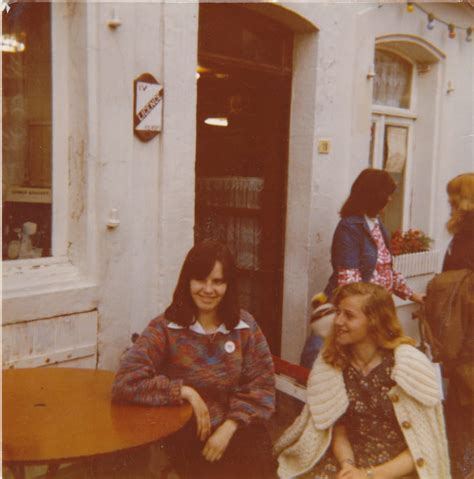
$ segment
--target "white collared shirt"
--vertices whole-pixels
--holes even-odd
[[[227,329],[224,323],[221,323],[217,329],[211,332],[205,331],[200,322],[196,320],[189,327],[190,330],[196,333],[206,335],[215,334],[219,332],[225,334],[229,334],[231,331]],[[249,329],[249,325],[242,320],[240,320],[238,324],[232,329]],[[168,328],[173,329],[184,329],[185,327],[173,322],[168,322]]]
[[[365,220],[368,226],[370,231],[372,231],[373,230],[375,225],[378,224],[378,220],[375,216],[375,218],[371,218],[366,215],[364,215]]]

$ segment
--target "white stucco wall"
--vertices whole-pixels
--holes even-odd
[[[102,231],[99,257],[101,262],[99,316],[99,367],[114,368],[118,356],[129,343],[131,332],[140,332],[152,318],[166,307],[171,296],[184,255],[193,242],[194,200],[195,126],[197,43],[197,5],[137,3],[115,5],[116,14],[122,19],[122,25],[114,31],[104,26],[110,14],[111,5],[107,4],[97,6],[99,21],[99,71],[98,75],[100,136],[98,140],[98,207],[99,227]],[[161,135],[144,144],[133,135],[132,126],[133,79],[144,72],[152,73],[164,87],[163,128]],[[110,208],[118,208],[121,224],[116,230],[106,230],[105,222]]]
[[[109,4],[97,5],[99,21],[99,73],[98,78],[100,135],[98,139],[98,204],[99,227],[102,231],[100,246],[101,273],[99,282],[101,286],[99,309],[99,367],[114,367],[118,355],[129,344],[131,332],[140,332],[152,318],[163,310],[170,298],[184,254],[192,244],[194,216],[194,170],[196,82],[195,73],[197,58],[197,5],[159,4],[144,3],[140,4],[118,4],[114,6],[116,14],[122,21],[122,25],[114,31],[105,26],[113,7]],[[164,87],[163,129],[160,135],[149,142],[143,144],[132,133],[133,79],[144,72],[152,73]],[[118,208],[121,224],[116,230],[106,230],[105,224],[110,208]]]
[[[7,334],[18,344],[31,339],[27,330],[35,330],[37,350],[25,346],[14,358],[33,365],[36,352],[61,356],[62,341],[49,343],[53,318],[63,325],[71,314],[76,322],[87,317],[82,333],[89,355],[100,368],[114,369],[133,332],[139,331],[169,303],[184,255],[193,243],[197,42],[198,5],[190,3],[91,3],[55,4],[54,35],[65,42],[54,42],[54,186],[56,258],[49,260],[16,261],[4,266],[3,319]],[[443,227],[449,212],[444,192],[447,181],[458,173],[474,170],[473,139],[473,45],[462,38],[448,39],[445,26],[428,32],[425,16],[416,11],[410,15],[401,4],[383,4],[291,2],[283,6],[304,18],[316,28],[295,28],[284,277],[282,356],[297,362],[306,334],[311,295],[324,288],[330,273],[329,249],[339,210],[358,171],[367,166],[372,87],[367,77],[376,38],[390,34],[416,35],[444,54],[432,72],[418,80],[435,93],[433,98],[418,101],[426,116],[416,127],[419,164],[413,170],[413,202],[410,226],[425,228],[436,240],[436,247],[443,251],[449,238]],[[163,129],[159,136],[144,144],[133,135],[133,79],[148,71],[164,85]],[[460,25],[474,22],[473,10],[461,5],[429,4],[435,14]],[[106,229],[110,208],[117,208],[121,226],[115,229]],[[319,139],[331,141],[330,154],[318,154]],[[123,23],[113,31],[106,24],[114,13]],[[96,337],[96,351],[90,355],[91,337]],[[455,91],[446,94],[448,80],[452,82]]]
[[[55,170],[54,189],[55,223],[63,233],[55,235],[56,258],[10,262],[4,266],[3,302],[4,343],[24,344],[22,351],[4,355],[4,363],[10,367],[38,363],[38,353],[43,347],[33,348],[26,330],[35,332],[35,343],[49,344],[48,355],[62,362],[61,341],[55,342],[50,317],[60,325],[71,314],[94,311],[95,322],[85,321],[86,336],[95,338],[94,365],[106,369],[117,368],[119,355],[129,345],[131,333],[142,330],[150,319],[162,311],[170,299],[184,255],[193,243],[196,82],[198,6],[194,4],[122,3],[117,4],[90,2],[86,4],[54,4],[53,9],[54,34],[62,40],[54,50],[53,78],[55,105],[54,126]],[[140,142],[133,134],[133,79],[145,72],[153,74],[164,87],[163,129],[159,136],[147,143]],[[113,230],[106,227],[111,208],[117,208],[120,225]],[[122,24],[115,29],[108,28],[108,20],[114,16],[120,20]]]

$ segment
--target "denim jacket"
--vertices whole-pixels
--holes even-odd
[[[331,250],[331,263],[333,268],[333,272],[325,289],[326,295],[330,298],[334,290],[337,286],[338,269],[359,269],[363,282],[369,282],[372,277],[376,264],[378,255],[376,243],[372,237],[368,226],[364,216],[349,216],[340,220],[336,228],[333,238]],[[390,235],[382,223],[379,218],[379,225],[386,245],[390,250]]]

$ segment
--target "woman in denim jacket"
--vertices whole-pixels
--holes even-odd
[[[393,269],[392,258],[390,251],[390,236],[380,219],[379,215],[389,202],[396,188],[396,184],[388,172],[379,169],[367,168],[362,171],[352,185],[350,194],[340,211],[341,219],[337,226],[333,237],[331,251],[331,261],[333,272],[324,291],[325,300],[330,300],[335,289],[339,286],[360,281],[378,284],[405,300],[411,300],[419,303],[423,303],[423,295],[412,291],[401,274]],[[323,341],[317,336],[312,335],[308,339],[302,354],[302,365],[310,368],[318,353]]]

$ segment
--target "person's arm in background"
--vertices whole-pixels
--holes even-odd
[[[402,274],[397,271],[392,270],[393,284],[393,293],[402,299],[407,300],[411,300],[419,304],[423,304],[425,295],[421,293],[415,292],[409,287],[405,278]]]
[[[336,268],[337,274],[337,286],[362,281],[360,269],[360,247],[361,237],[356,225],[350,225],[340,222],[337,227],[333,238],[332,255],[332,261]]]

